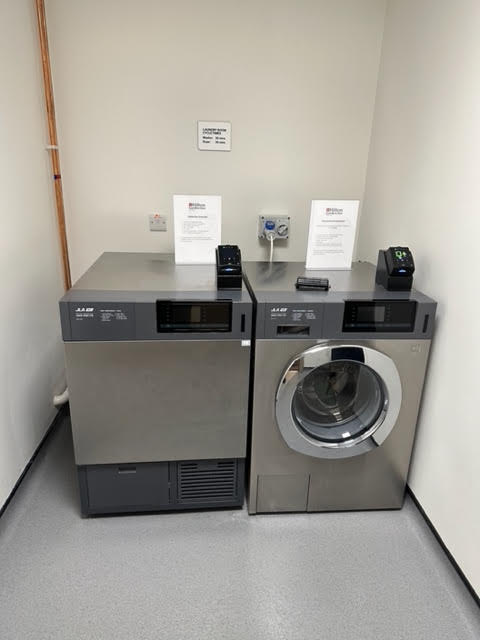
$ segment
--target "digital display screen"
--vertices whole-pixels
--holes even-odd
[[[345,302],[344,316],[343,321],[343,331],[348,332],[412,332],[414,328],[416,313],[416,301],[406,300],[387,300],[357,301],[351,300]]]
[[[157,332],[181,332],[220,331],[231,331],[231,320],[232,304],[230,300],[222,301],[197,303],[170,301],[157,301]]]
[[[373,323],[384,322],[385,318],[385,306],[373,306],[363,306],[358,308],[356,318],[358,322],[363,323]]]

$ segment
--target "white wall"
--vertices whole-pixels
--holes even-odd
[[[480,298],[478,294],[480,218],[479,212],[480,194],[480,5],[477,0],[391,0],[388,8],[359,248],[359,257],[374,260],[378,248],[403,243],[412,248],[416,262],[416,286],[439,300],[437,328],[410,481],[410,485],[449,549],[476,590],[480,592],[480,453],[479,389],[480,337],[477,319],[480,313]]]
[[[288,211],[292,218],[292,234],[288,245],[277,250],[278,259],[304,259],[311,198],[320,197],[362,198],[385,9],[385,0],[186,0],[46,0],[64,180],[69,241],[73,275],[76,279],[103,250],[173,251],[172,194],[177,193],[219,194],[223,196],[223,241],[240,243],[245,259],[265,258],[267,251],[256,239],[257,214],[263,209]],[[231,153],[200,152],[196,148],[196,120],[231,120],[233,145]],[[148,232],[147,212],[160,211],[169,214],[168,234]]]
[[[0,212],[1,222],[0,245],[0,272],[2,276],[2,299],[0,319],[0,507],[8,496],[55,414],[51,401],[52,395],[63,375],[63,358],[60,340],[57,301],[62,292],[59,267],[51,181],[49,177],[48,156],[45,150],[46,134],[34,7],[32,0],[0,0]]]

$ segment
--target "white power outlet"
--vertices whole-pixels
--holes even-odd
[[[167,232],[167,216],[156,213],[152,213],[154,214],[149,214],[149,227],[150,231],[162,231]]]
[[[259,215],[258,224],[258,239],[264,239],[273,234],[273,239],[276,240],[288,239],[290,232],[290,216],[286,215]]]

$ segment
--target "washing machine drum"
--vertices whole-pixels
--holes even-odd
[[[297,356],[284,373],[277,393],[276,404],[277,423],[286,442],[294,450],[318,457],[349,457],[364,453],[380,445],[391,431],[398,416],[401,398],[401,386],[397,370],[392,360],[380,352],[364,347],[334,347],[316,346]],[[338,354],[348,354],[345,358],[339,358]]]
[[[339,443],[351,438],[359,436],[370,428],[379,418],[384,407],[386,398],[381,380],[373,370],[358,362],[344,361],[335,361],[314,369],[300,382],[294,394],[292,406],[293,416],[300,428],[312,437],[324,442]]]

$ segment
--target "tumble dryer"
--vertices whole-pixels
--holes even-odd
[[[249,489],[249,513],[400,508],[403,504],[405,488],[434,323],[436,303],[418,291],[392,292],[375,283],[375,267],[368,263],[355,263],[351,271],[305,272],[303,263],[248,263],[244,264],[245,279],[256,304],[256,320],[251,401],[251,459]],[[330,291],[297,291],[294,286],[298,276],[330,278]]]
[[[175,265],[173,256],[148,253],[104,253],[60,301],[60,307],[70,401],[75,458],[78,470],[82,511],[84,515],[163,510],[242,506],[244,499],[244,473],[246,449],[252,303],[247,290],[217,290],[215,265]]]

